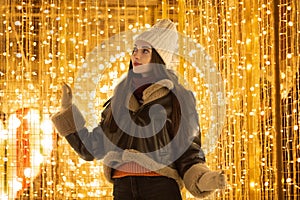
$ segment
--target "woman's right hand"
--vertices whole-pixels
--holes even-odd
[[[70,86],[65,83],[63,83],[62,88],[62,92],[61,107],[63,110],[67,108],[72,105],[72,90]]]

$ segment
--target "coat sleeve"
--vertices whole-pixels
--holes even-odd
[[[185,95],[181,101],[185,103],[180,103],[181,110],[180,125],[176,137],[180,138],[178,141],[181,143],[176,146],[181,146],[178,148],[182,148],[180,151],[181,155],[175,162],[178,171],[181,177],[183,177],[185,173],[189,168],[195,164],[200,163],[205,163],[206,161],[204,153],[201,147],[201,135],[199,123],[199,119],[198,114],[196,110],[196,101],[191,91],[186,91]]]
[[[65,137],[68,142],[70,145],[76,152],[81,158],[87,161],[91,161],[94,160],[94,157],[87,149],[83,144],[77,132],[69,134]],[[84,131],[87,131],[87,129],[84,129]]]
[[[207,166],[205,156],[203,151],[201,147],[201,135],[200,131],[198,114],[196,110],[195,101],[194,97],[191,92],[189,95],[191,97],[189,101],[187,101],[191,103],[186,103],[183,108],[184,113],[181,114],[181,128],[177,134],[180,134],[181,142],[182,144],[184,140],[186,148],[183,152],[181,156],[175,161],[175,164],[179,174],[182,178],[184,182],[186,189],[192,194],[196,197],[201,198],[208,196],[213,192],[211,191],[200,191],[197,185],[202,175],[210,170]]]
[[[83,117],[78,109],[75,105],[71,105],[73,106],[63,111],[58,113],[51,118],[53,122],[62,137],[63,135],[70,145],[82,159],[89,161],[96,159],[100,159],[104,157],[105,153],[105,149],[103,143],[103,132],[101,127],[101,123],[89,133],[88,129],[84,125],[85,121]],[[80,118],[80,123],[77,122],[76,118]],[[102,116],[102,118],[106,116]]]
[[[103,158],[105,154],[105,150],[103,144],[103,136],[100,125],[96,128],[91,132],[90,132],[85,128],[84,128],[77,132],[70,134],[65,137],[68,142],[70,145],[77,153],[81,158],[87,161],[91,161],[95,159],[101,159]]]
[[[205,161],[205,157],[200,145],[200,141],[199,137],[195,137],[193,141],[185,152],[175,162],[178,171],[183,180],[186,189],[194,196],[198,198],[204,198],[211,195],[214,191],[201,191],[198,187],[198,185],[199,181],[203,174],[210,171],[210,170],[207,166]]]
[[[194,165],[200,163],[205,163],[206,161],[203,150],[201,148],[199,143],[200,141],[198,137],[194,137],[193,141],[192,142],[187,149],[175,162],[177,169],[178,170],[181,177],[184,177],[186,171]]]

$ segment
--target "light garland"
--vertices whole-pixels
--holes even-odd
[[[283,189],[282,193],[287,200],[300,197],[299,118],[299,78],[297,74],[300,65],[299,38],[299,2],[290,0],[286,1],[279,0],[279,16],[274,15],[274,1],[258,0],[209,1],[205,0],[195,1],[115,1],[89,0],[73,1],[61,0],[29,1],[7,0],[0,5],[0,111],[7,114],[7,119],[0,119],[0,171],[4,175],[0,177],[0,199],[10,199],[17,196],[21,199],[25,199],[38,197],[44,199],[91,199],[95,198],[112,199],[112,186],[104,179],[101,161],[87,162],[80,160],[64,139],[58,137],[49,124],[49,117],[59,109],[61,95],[60,90],[62,82],[70,83],[76,93],[78,78],[84,77],[89,78],[91,74],[84,74],[88,54],[92,55],[96,47],[101,48],[103,42],[117,34],[143,28],[148,28],[159,18],[168,17],[178,24],[178,30],[193,40],[192,44],[201,44],[216,66],[222,77],[226,94],[226,113],[217,113],[218,118],[226,114],[226,122],[222,132],[211,134],[212,116],[213,111],[212,102],[217,100],[211,96],[207,79],[191,65],[179,59],[176,63],[180,66],[174,69],[188,82],[197,100],[204,147],[207,151],[207,161],[212,169],[224,169],[228,178],[227,190],[214,193],[212,199],[274,199],[280,191],[276,191],[277,180],[276,157],[276,135],[279,131],[274,129],[274,119],[282,120]],[[104,47],[103,57],[109,61],[97,66],[105,72],[91,80],[96,88],[87,88],[87,92],[94,92],[84,100],[95,99],[85,106],[89,108],[95,107],[95,113],[85,113],[88,118],[98,122],[103,103],[111,96],[112,90],[121,76],[126,72],[130,47],[129,42],[123,51],[117,52],[111,48]],[[13,141],[14,134],[9,130],[21,126],[25,119],[13,120],[16,111],[26,108],[33,109],[39,117],[30,119],[31,126],[38,130],[29,141],[30,147],[25,147],[40,153],[33,153],[31,158],[32,168],[17,172],[16,151],[23,152]],[[275,116],[274,93],[274,68],[280,65],[282,104],[282,118]],[[281,63],[275,63],[274,35],[279,33],[280,58]],[[26,186],[14,178],[17,173],[23,173]],[[279,22],[279,32],[274,34],[274,19]],[[188,192],[183,191],[184,199],[194,199]],[[218,146],[215,150],[209,142]],[[41,153],[40,148],[49,145]],[[222,95],[220,102],[224,103]],[[24,152],[20,156],[28,155]],[[222,91],[217,88],[213,91]],[[33,133],[34,129],[27,132]]]

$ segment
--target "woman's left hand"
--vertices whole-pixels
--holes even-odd
[[[63,83],[62,87],[62,91],[61,106],[62,109],[65,109],[72,105],[72,90],[70,86],[65,83]]]
[[[205,173],[204,173],[200,179],[197,185],[201,192],[202,191],[212,191],[218,189],[225,189],[226,183],[226,177],[224,173],[224,171],[209,171]]]

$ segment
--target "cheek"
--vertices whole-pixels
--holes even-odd
[[[145,60],[144,58],[145,63],[150,63],[151,59],[151,56],[145,56]]]

